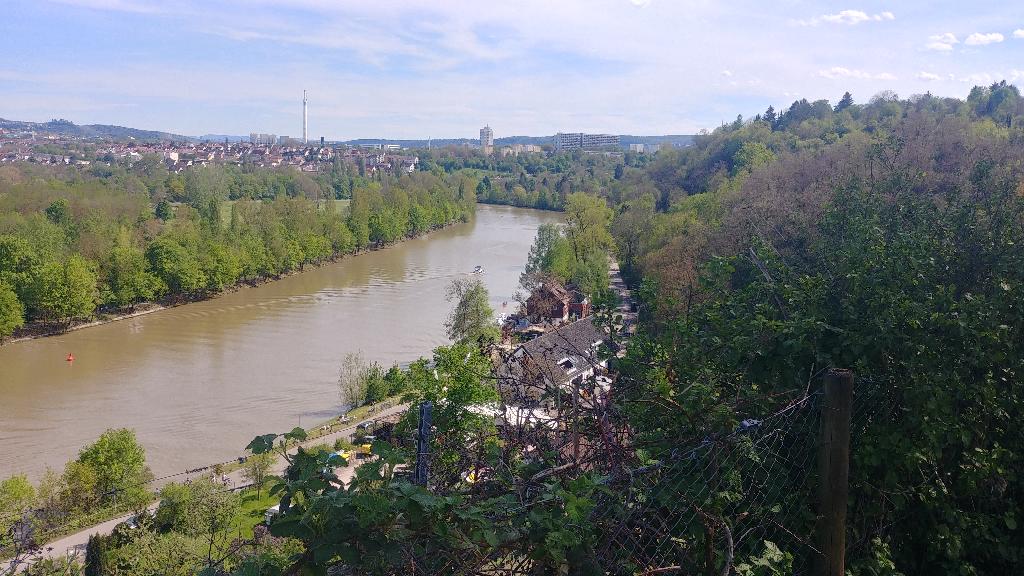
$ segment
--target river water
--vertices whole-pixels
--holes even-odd
[[[341,408],[337,379],[342,358],[349,352],[361,351],[367,359],[383,363],[408,362],[447,342],[443,325],[452,305],[445,298],[446,285],[480,265],[496,311],[512,299],[538,225],[557,220],[558,214],[523,209],[479,205],[475,220],[381,250],[352,257],[254,288],[247,288],[209,300],[52,337],[0,346],[0,479],[18,472],[37,478],[47,466],[59,469],[107,428],[135,428],[155,475],[159,476],[237,457],[255,435],[311,426],[338,414]],[[74,363],[64,360],[72,352]]]

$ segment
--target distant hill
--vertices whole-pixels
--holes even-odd
[[[163,132],[137,129],[119,126],[95,124],[91,125],[79,125],[64,119],[57,119],[42,123],[8,120],[0,118],[0,128],[7,130],[33,132],[39,134],[48,134],[86,138],[104,138],[116,140],[127,140],[132,139],[144,141],[186,141],[191,139],[185,136]]]
[[[196,137],[110,125],[93,124],[89,125],[78,125],[66,119],[57,119],[42,123],[0,119],[0,127],[6,130],[28,132],[85,138],[104,138],[116,140],[165,141],[180,141],[239,142],[248,141],[248,136],[218,134],[207,134]],[[471,138],[411,139],[368,139],[364,138],[331,143],[338,143],[353,146],[385,144],[396,144],[405,148],[425,148],[429,145],[433,147],[458,146],[478,146],[479,140]],[[621,146],[626,149],[631,144],[668,144],[679,147],[691,145],[694,139],[693,135],[671,135],[649,136],[620,135]],[[553,143],[555,136],[509,136],[495,139],[495,145],[502,146],[521,144],[544,145]]]

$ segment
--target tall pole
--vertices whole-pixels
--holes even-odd
[[[307,93],[305,89],[303,92],[303,143],[306,144],[308,143],[308,124],[307,101]]]
[[[852,371],[832,369],[826,375],[824,381],[824,400],[822,413],[819,452],[820,483],[819,488],[818,540],[821,552],[817,573],[821,576],[843,576],[845,572],[845,541],[850,445],[850,431],[854,377]]]
[[[429,438],[431,426],[432,414],[432,403],[427,401],[420,404],[419,411],[419,425],[417,435],[417,446],[416,467],[413,478],[413,482],[422,486],[427,486],[429,473]]]

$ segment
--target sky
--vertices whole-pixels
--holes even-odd
[[[268,133],[301,137],[301,91],[309,90],[309,138],[477,138],[479,128],[488,123],[498,137],[575,131],[641,135],[690,134],[802,98],[838,100],[847,89],[859,103],[886,89],[905,97],[923,92],[964,98],[972,86],[1003,79],[1024,86],[1024,2],[1005,0],[921,0],[841,2],[727,0],[0,0],[0,118],[35,121],[65,118],[80,124],[104,123],[190,135]]]

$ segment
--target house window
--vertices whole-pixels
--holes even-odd
[[[569,358],[564,358],[558,362],[558,366],[567,371],[572,370],[574,366],[572,362]]]

